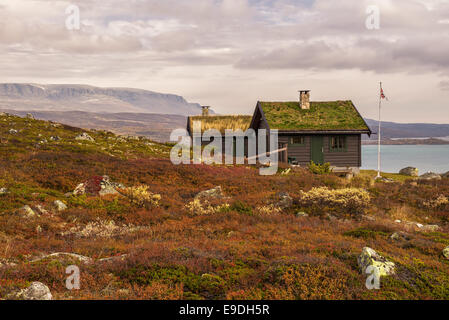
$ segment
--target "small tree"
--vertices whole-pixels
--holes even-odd
[[[326,174],[332,172],[331,166],[329,162],[322,164],[316,164],[312,161],[311,161],[308,166],[310,171],[315,174]]]

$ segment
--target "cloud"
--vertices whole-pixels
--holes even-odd
[[[440,81],[439,84],[439,88],[444,91],[449,91],[449,80],[444,80],[446,81]]]
[[[186,93],[200,99],[202,95],[227,107],[231,88],[245,96],[246,88],[252,86],[253,94],[257,92],[285,93],[284,88],[288,87],[295,94],[292,81],[308,87],[309,82],[327,82],[332,79],[340,84],[353,76],[361,80],[374,74],[373,78],[391,77],[407,86],[413,80],[420,82],[419,74],[426,74],[426,82],[431,82],[436,91],[447,86],[435,86],[449,77],[449,31],[447,21],[449,14],[449,1],[439,0],[276,0],[130,0],[125,3],[121,0],[77,0],[80,10],[81,30],[70,31],[65,28],[66,8],[72,1],[52,0],[2,0],[0,7],[0,68],[2,81],[24,79],[27,83],[39,78],[51,82],[74,80],[93,84],[92,79],[109,85],[111,81],[155,85],[165,91],[177,90],[174,85],[187,87]],[[380,10],[380,30],[369,30],[365,28],[366,6],[376,4]],[[197,89],[195,83],[210,87]],[[234,107],[239,111],[242,103]]]

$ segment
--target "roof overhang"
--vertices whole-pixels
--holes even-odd
[[[368,130],[278,130],[278,134],[281,135],[303,135],[310,134],[314,135],[325,134],[366,134],[370,135],[372,131]]]

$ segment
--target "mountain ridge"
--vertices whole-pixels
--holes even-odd
[[[420,123],[401,123],[386,121],[382,121],[381,125],[382,135],[382,139],[401,138],[428,138],[449,137],[449,124]],[[371,129],[373,133],[369,139],[370,140],[377,139],[378,121],[376,120],[365,118],[366,122]]]
[[[201,112],[201,106],[197,103],[190,103],[183,97],[179,95],[164,93],[160,93],[143,89],[114,87],[99,87],[82,84],[47,84],[25,83],[0,83],[0,108],[5,109],[11,109],[21,111],[33,110],[38,111],[81,111],[103,113],[118,113],[123,112],[146,113],[156,113],[186,115],[197,114]]]

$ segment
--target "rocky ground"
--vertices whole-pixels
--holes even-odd
[[[282,170],[275,176],[260,176],[255,167],[237,166],[172,165],[168,159],[170,145],[155,143],[144,138],[120,137],[106,131],[87,131],[54,123],[0,114],[0,299],[449,299],[449,180],[447,176],[420,178],[403,175],[388,175],[388,180],[374,181],[372,172],[364,172],[358,177],[347,179],[328,174],[316,175],[305,169]],[[380,274],[380,289],[368,290],[365,284],[371,266],[375,266]],[[80,273],[79,288],[67,289],[70,266],[78,266]]]

